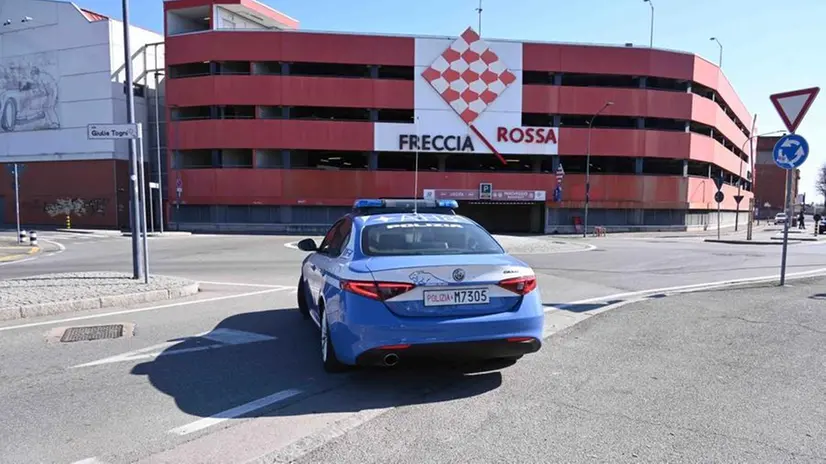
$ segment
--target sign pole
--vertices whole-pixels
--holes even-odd
[[[790,209],[791,209],[792,186],[794,169],[788,169],[786,179],[786,197],[785,201],[786,221],[784,221],[784,227],[782,249],[781,265],[780,286],[785,285],[785,281],[787,257],[787,251],[789,227],[791,219]]]
[[[128,144],[129,150],[130,166],[131,234],[133,276],[135,280],[143,278],[141,264],[141,249],[138,237],[142,203],[139,202],[139,170],[135,140],[131,139]],[[127,121],[130,125],[135,123],[135,112],[132,61],[132,53],[130,43],[130,31],[129,4],[128,0],[122,0],[123,31],[125,80],[124,85],[127,107]]]
[[[805,138],[796,134],[796,131],[820,90],[817,86],[810,88],[770,95],[770,99],[790,134],[782,137],[775,145],[773,152],[774,163],[779,167],[787,170],[785,207],[786,219],[784,223],[781,264],[780,286],[785,285],[789,225],[792,219],[792,187],[795,171],[807,160],[809,152],[809,145]]]
[[[13,167],[14,171],[15,202],[16,210],[16,216],[17,238],[18,244],[21,244],[21,232],[20,213],[19,190],[19,179],[18,164],[14,163]]]
[[[146,176],[144,160],[144,149],[142,124],[138,123],[138,157],[139,169],[138,173],[140,198],[141,207],[140,222],[142,239],[143,269],[144,282],[148,283],[149,279],[148,260],[147,228],[146,205]]]
[[[721,223],[720,225],[721,219],[721,205],[718,201],[717,206],[717,240],[720,240],[721,236]]]

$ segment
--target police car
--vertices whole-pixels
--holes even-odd
[[[320,329],[321,356],[325,370],[335,372],[357,365],[392,366],[411,357],[482,359],[500,358],[514,360],[540,349],[544,322],[544,312],[535,274],[529,266],[508,254],[488,232],[471,219],[455,214],[456,201],[365,199],[356,201],[352,212],[344,216],[331,227],[320,244],[309,238],[298,242],[298,249],[311,253],[303,260],[298,286],[298,308],[305,317],[313,320]]]

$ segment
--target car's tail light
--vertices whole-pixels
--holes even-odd
[[[408,283],[386,282],[354,281],[342,281],[342,289],[361,296],[382,301],[392,298],[412,290],[416,286]]]
[[[528,277],[520,277],[503,280],[498,283],[499,286],[503,288],[519,295],[525,295],[536,289],[537,285],[536,279],[533,275]]]

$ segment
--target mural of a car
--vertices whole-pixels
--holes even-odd
[[[0,115],[0,126],[3,130],[8,132],[13,131],[18,124],[25,124],[46,118],[45,107],[49,104],[47,91],[43,86],[37,85],[31,82],[20,82],[18,89],[7,89],[0,94],[0,102],[2,102],[2,112]]]

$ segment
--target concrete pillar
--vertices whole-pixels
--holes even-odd
[[[639,87],[642,88],[647,88],[647,77],[645,76],[643,76],[639,78]]]
[[[557,127],[557,128],[561,126],[561,116],[559,115],[553,115],[552,127]]]
[[[217,149],[213,149],[212,151],[211,149],[211,160],[212,166],[213,168],[217,168],[221,167],[222,163],[221,158],[221,150]]]
[[[282,166],[283,169],[291,169],[291,155],[290,150],[281,150]]]
[[[372,151],[368,153],[368,170],[374,171],[378,169],[378,152],[374,151]]]
[[[369,75],[371,79],[378,79],[379,77],[379,66],[375,65],[370,65],[369,68]]]
[[[693,82],[689,81],[687,83],[687,93],[692,93],[692,83]]]
[[[290,63],[281,63],[281,74],[284,75],[290,75]]]
[[[437,154],[438,164],[438,171],[441,172],[445,172],[446,170],[446,160],[448,155],[440,154],[438,156]]]
[[[286,205],[282,205],[284,206],[279,206],[279,212],[280,220],[282,224],[292,224],[292,206]]]
[[[560,157],[559,155],[555,155],[553,156],[552,157],[552,170],[555,176],[560,163]],[[563,168],[564,170],[564,165]],[[555,183],[554,186],[556,185]]]
[[[290,117],[291,112],[289,106],[283,106],[281,109],[281,117],[284,119],[289,119]]]
[[[682,163],[682,173],[683,177],[688,177],[688,160],[683,160]]]
[[[684,125],[684,132],[689,133],[690,131],[690,122],[688,121],[686,121]]]
[[[644,158],[636,158],[635,161],[635,174],[642,174],[643,172],[644,162]]]
[[[637,129],[644,129],[645,127],[645,118],[639,117],[640,118],[636,118],[636,125]]]
[[[533,160],[532,167],[532,172],[537,173],[541,173],[542,162],[542,158],[537,158]]]
[[[562,73],[556,73],[558,74],[553,74],[553,85],[559,86],[562,85]]]
[[[378,120],[378,110],[376,109],[370,109],[369,112],[369,121],[372,122],[377,122]]]

